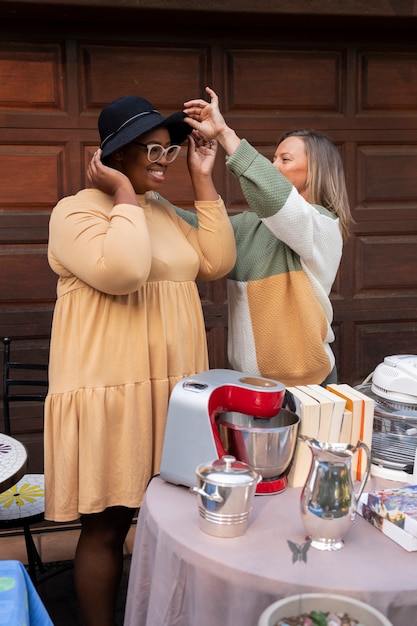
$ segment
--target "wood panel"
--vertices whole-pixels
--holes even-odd
[[[386,218],[391,219],[396,219],[398,210],[408,209],[408,215],[403,211],[402,219],[412,219],[414,215],[417,195],[417,178],[414,174],[417,170],[417,140],[402,142],[388,142],[383,140],[366,144],[357,142],[357,171],[358,175],[357,198],[357,204],[355,210],[367,209],[367,217],[372,217],[376,209],[381,209],[387,213]],[[382,214],[378,214],[376,218],[381,220]]]
[[[16,210],[23,208],[40,209],[50,208],[56,201],[57,196],[61,197],[67,193],[67,187],[65,179],[61,174],[65,166],[65,150],[63,145],[46,145],[32,142],[18,143],[14,144],[10,142],[2,144],[0,148],[0,169],[2,173],[2,184],[0,188],[0,207],[6,209],[12,207]],[[24,176],[16,174],[24,171]]]
[[[388,234],[384,235],[357,237],[357,269],[355,277],[355,293],[356,297],[365,295],[385,298],[389,296],[396,297],[400,291],[405,295],[408,290],[417,295],[417,288],[415,270],[417,243],[417,233],[413,235],[405,234],[401,236]]]
[[[342,113],[343,102],[342,93],[343,68],[345,64],[343,50],[311,50],[311,48],[291,50],[284,47],[273,50],[249,48],[243,50],[228,49],[226,59],[229,79],[226,93],[228,97],[226,105],[231,114],[249,110],[253,116],[260,113],[265,118],[270,112],[275,118],[290,114],[332,114]]]
[[[61,48],[59,44],[29,43],[20,41],[0,44],[0,84],[8,88],[2,88],[0,96],[0,109],[20,111],[61,110],[64,103],[62,73]]]
[[[156,104],[162,113],[166,114],[182,108],[182,103],[189,94],[201,92],[204,86],[208,51],[205,47],[172,46],[160,43],[144,45],[139,43],[135,45],[82,45],[78,53],[81,60],[81,81],[82,109],[99,111],[107,103],[123,94],[139,94]]]
[[[382,50],[376,51],[366,50],[358,54],[359,73],[360,77],[358,93],[359,113],[369,115],[383,113],[391,116],[395,113],[401,117],[408,113],[415,118],[415,108],[417,100],[417,53],[415,49],[390,51]]]

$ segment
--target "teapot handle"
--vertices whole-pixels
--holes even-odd
[[[359,451],[359,449],[363,449],[366,455],[367,462],[364,475],[362,479],[361,484],[359,490],[355,496],[355,509],[357,506],[360,498],[363,492],[366,483],[369,477],[371,466],[371,452],[368,446],[362,441],[358,441],[357,446],[356,444],[355,452]]]

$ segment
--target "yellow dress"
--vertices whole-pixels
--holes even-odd
[[[140,207],[126,204],[113,205],[112,197],[94,189],[84,189],[74,196],[62,199],[53,210],[50,221],[48,257],[51,268],[59,275],[50,346],[49,389],[45,407],[45,472],[46,520],[69,521],[79,518],[79,514],[100,512],[111,506],[139,507],[149,480],[159,469],[169,397],[173,387],[182,378],[208,369],[205,327],[200,300],[195,280],[212,280],[223,276],[233,267],[235,260],[234,236],[223,201],[194,203],[199,219],[199,229],[193,228],[180,218],[169,203],[153,192],[138,197]]]

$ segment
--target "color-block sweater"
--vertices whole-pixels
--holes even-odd
[[[332,328],[333,311],[329,296],[341,260],[342,240],[338,218],[325,208],[310,204],[299,194],[294,186],[263,156],[243,139],[234,154],[226,158],[226,166],[239,180],[243,192],[252,211],[245,211],[231,217],[237,248],[237,262],[227,277],[229,321],[228,344],[228,359],[233,369],[278,380],[288,386],[302,384],[321,383],[332,370],[335,360],[330,344],[334,339]],[[195,214],[180,215],[191,222],[196,219]]]

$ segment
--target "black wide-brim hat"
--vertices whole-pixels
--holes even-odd
[[[181,145],[192,131],[192,127],[184,122],[185,115],[181,110],[167,117],[163,117],[146,99],[136,96],[123,96],[110,103],[101,111],[98,121],[98,127],[101,141],[102,159],[106,157],[143,134],[157,127],[166,127],[169,132],[171,144]]]

